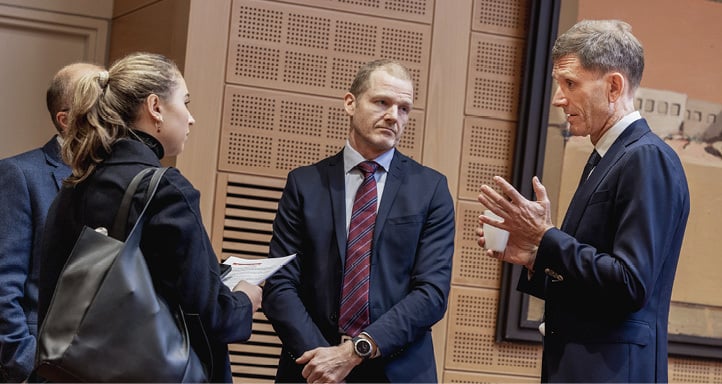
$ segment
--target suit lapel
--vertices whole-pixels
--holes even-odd
[[[587,180],[575,191],[564,219],[562,223],[561,230],[569,234],[574,235],[583,216],[585,208],[594,193],[598,188],[601,182],[623,156],[628,146],[637,140],[643,135],[650,131],[645,119],[641,119],[634,122],[628,127],[623,132],[612,145],[595,168]]]
[[[57,140],[57,136],[53,136],[42,148],[47,164],[52,167],[51,175],[55,182],[55,184],[58,190],[61,188],[63,179],[69,176],[70,173],[68,167],[63,163],[60,151],[60,146]]]
[[[346,217],[345,194],[345,178],[343,158],[343,150],[338,154],[331,158],[326,169],[331,197],[332,209],[332,223],[336,237],[337,244],[341,261],[342,269],[343,269],[345,260],[346,246],[347,239],[346,232]]]
[[[374,244],[378,243],[381,233],[383,233],[384,226],[388,218],[395,199],[406,175],[405,169],[407,165],[407,158],[397,150],[394,152],[394,156],[390,164],[385,183],[383,193],[376,220],[374,231]],[[372,263],[374,263],[375,258],[372,253]]]

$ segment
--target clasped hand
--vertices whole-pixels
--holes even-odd
[[[344,342],[339,345],[330,347],[320,347],[307,351],[295,361],[298,364],[305,364],[301,375],[306,379],[308,383],[339,383],[343,382],[352,369],[364,360],[354,353],[352,343],[348,342]]]
[[[481,247],[485,246],[484,232],[482,227],[484,223],[509,231],[509,237],[506,248],[503,252],[497,252],[487,249],[487,256],[515,264],[524,265],[531,270],[536,256],[536,250],[545,232],[554,226],[551,219],[551,205],[545,188],[536,176],[532,180],[533,188],[538,199],[537,201],[531,201],[526,199],[510,184],[500,176],[495,176],[493,179],[503,192],[503,196],[487,185],[482,185],[478,200],[481,204],[502,218],[504,222],[482,215],[479,218],[480,227],[476,230],[478,237],[478,243]]]

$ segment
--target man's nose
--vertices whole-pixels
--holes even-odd
[[[387,110],[385,114],[385,119],[387,120],[391,120],[396,121],[398,118],[398,106],[394,105],[391,105]]]
[[[553,95],[552,101],[552,105],[556,107],[561,107],[565,106],[567,101],[560,87],[557,87]]]

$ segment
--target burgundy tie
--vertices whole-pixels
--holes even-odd
[[[374,175],[379,165],[372,161],[365,161],[357,165],[364,175],[364,179],[356,194],[350,222],[345,263],[339,324],[342,330],[349,336],[357,336],[369,322],[369,305],[368,301],[370,260],[377,204],[377,187]]]

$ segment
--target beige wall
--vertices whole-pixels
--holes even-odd
[[[578,19],[588,18],[592,19],[613,18],[624,20],[632,25],[633,32],[644,46],[645,52],[645,71],[641,86],[648,88],[663,89],[687,94],[690,98],[722,103],[722,14],[722,2],[707,0],[579,0]]]
[[[0,116],[4,117],[0,129],[0,158],[9,156],[41,146],[56,132],[45,105],[45,92],[53,75],[62,67],[75,61],[88,61],[100,64],[106,63],[110,13],[113,0],[78,0],[63,3],[51,0],[1,0],[0,5],[0,45],[3,51],[0,61]]]

